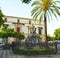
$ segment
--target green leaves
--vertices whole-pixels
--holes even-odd
[[[58,7],[53,5],[54,11],[60,16],[59,10]]]
[[[3,19],[4,16],[1,9],[0,10],[0,27],[5,21]]]
[[[36,21],[39,15],[42,11],[40,8],[33,16],[33,17]]]
[[[18,37],[20,41],[21,40],[25,38],[24,34],[20,32],[18,33],[17,34],[17,39]]]
[[[57,40],[60,40],[60,28],[59,28],[55,30],[54,34]]]
[[[5,33],[3,35],[5,34],[5,37],[14,37],[14,34],[16,36],[14,32],[14,29],[8,28],[2,28],[1,33]]]
[[[5,38],[6,36],[6,32],[0,32],[0,38]]]
[[[41,3],[38,1],[39,0],[35,1],[32,3],[32,7],[34,5],[39,5]]]
[[[29,4],[31,0],[20,0],[24,3]]]
[[[34,7],[31,12],[34,19],[37,20],[35,19],[40,18],[40,20],[44,17],[44,13],[45,11],[41,9],[43,8],[40,6],[42,4],[40,3],[41,1],[40,2],[37,0],[33,2],[32,6],[34,6]],[[46,15],[47,19],[50,21],[51,18],[52,20],[52,16],[53,14],[56,18],[57,20],[58,18],[57,19],[58,15],[60,16],[60,11],[59,13],[60,8],[57,4],[56,6],[56,3],[60,3],[60,1],[53,1],[52,4],[48,10],[46,10]],[[40,16],[40,17],[39,18],[39,16]]]
[[[0,10],[0,17],[4,17],[4,16],[1,9]]]
[[[0,38],[11,37],[19,38],[20,40],[25,38],[24,34],[20,32],[15,32],[14,29],[8,28],[2,28],[1,32],[0,33]]]
[[[36,6],[32,9],[31,14],[32,12],[31,16],[32,15],[40,8],[40,6]]]
[[[54,1],[56,2],[60,4],[60,1]]]

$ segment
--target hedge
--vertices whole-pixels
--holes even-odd
[[[16,49],[12,50],[15,54],[19,54],[26,55],[44,55],[51,54],[55,54],[55,53],[54,49],[49,48],[45,49],[47,48],[36,48],[32,49],[20,48],[14,48]]]

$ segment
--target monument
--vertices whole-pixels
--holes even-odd
[[[25,47],[29,48],[33,48],[37,46],[39,46],[40,38],[41,37],[37,34],[36,33],[36,28],[33,26],[30,31],[31,31],[30,35],[26,38],[25,43]]]

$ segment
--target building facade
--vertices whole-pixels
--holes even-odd
[[[12,16],[4,16],[4,20],[6,21],[3,26],[6,27],[11,28],[15,28],[13,29],[17,32],[22,32],[26,35],[24,36],[28,36],[31,32],[32,34],[32,28],[34,30],[35,28],[36,33],[40,35],[42,38],[44,34],[44,25],[43,21],[39,22],[39,20],[35,21],[33,19],[29,18],[25,18]]]

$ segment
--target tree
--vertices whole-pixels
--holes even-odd
[[[5,38],[7,33],[5,32],[0,32],[0,38]]]
[[[48,35],[47,34],[48,41],[52,41],[56,40],[55,37]]]
[[[31,0],[22,0],[22,2],[27,3],[27,4],[30,3]]]
[[[15,36],[13,35],[17,36],[13,33],[15,33],[13,27],[12,29],[10,28],[2,28],[1,32],[7,33],[5,35],[6,38],[11,37]]]
[[[17,39],[18,37],[20,41],[21,40],[25,38],[24,34],[20,32],[17,33]]]
[[[57,6],[57,3],[60,3],[60,1],[47,0],[36,0],[32,3],[32,7],[33,6],[35,7],[33,8],[31,14],[32,12],[33,19],[35,19],[35,20],[39,18],[39,20],[44,19],[44,30],[45,36],[44,34],[45,40],[46,44],[48,42],[47,35],[47,18],[48,20],[52,19],[52,15],[54,15],[57,19],[57,15],[59,15],[60,17],[60,12],[59,11],[60,7]]]
[[[59,28],[55,30],[54,33],[56,39],[59,40],[60,40],[60,28]]]
[[[2,28],[0,33],[0,37],[3,37],[4,35],[5,33],[5,37],[12,37],[19,38],[21,40],[25,38],[24,34],[20,32],[15,32],[13,28]],[[3,36],[1,36],[2,34]]]
[[[1,9],[0,10],[0,27],[5,21],[3,19],[4,16]]]

